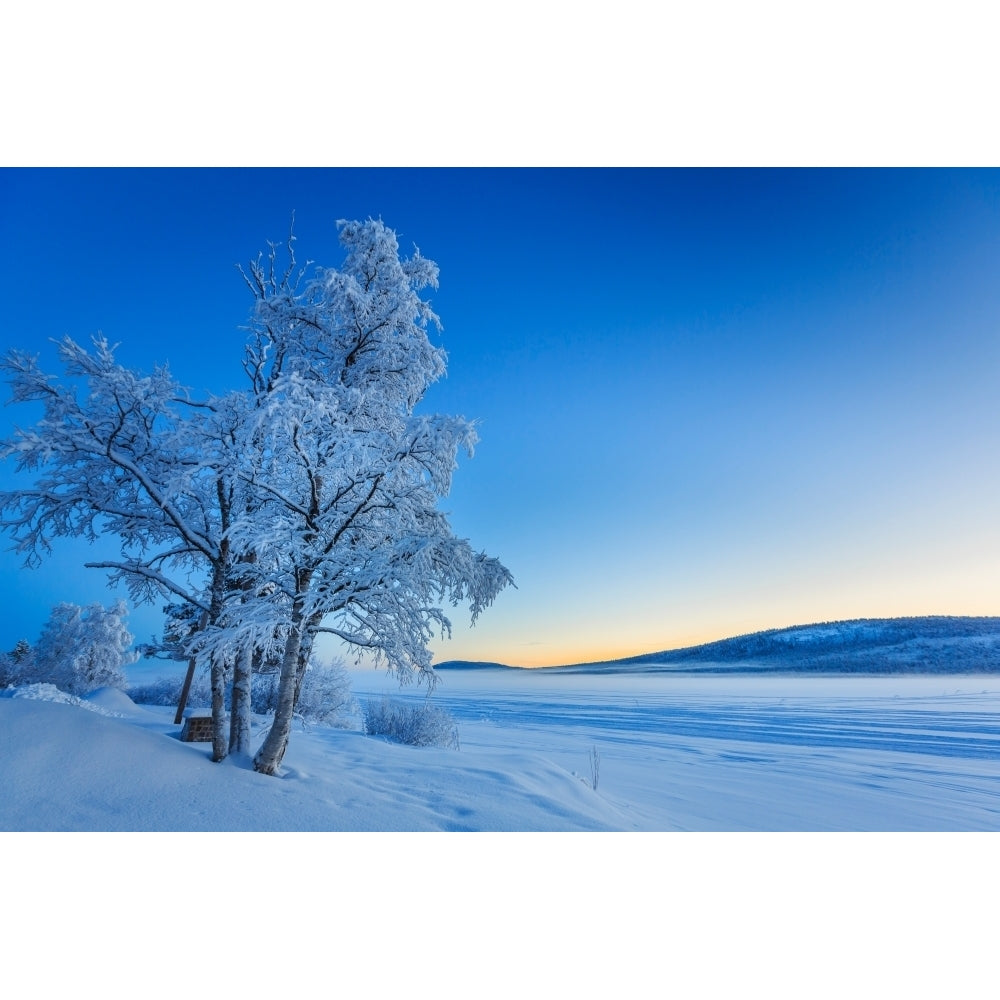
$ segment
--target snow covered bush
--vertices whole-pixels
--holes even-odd
[[[132,701],[138,704],[162,706],[176,706],[180,700],[183,678],[163,678],[141,685],[130,685],[127,692]],[[202,673],[195,676],[192,681],[187,700],[187,707],[202,709],[207,708],[211,702],[211,691],[207,674]]]
[[[382,736],[395,742],[413,746],[438,746],[458,748],[458,732],[453,718],[448,712],[425,699],[419,704],[406,703],[384,697],[380,700],[366,702],[363,707],[364,734],[371,736]]]
[[[124,601],[119,601],[107,609],[97,602],[85,608],[69,603],[61,603],[54,608],[35,648],[34,662],[30,673],[32,681],[53,683],[72,694],[85,694],[102,687],[124,688],[126,684],[124,666],[135,661],[136,656],[130,649],[134,638],[125,625],[127,606]]]
[[[305,672],[296,711],[307,721],[328,724],[335,724],[353,704],[349,675],[342,665],[334,663],[313,665]]]
[[[296,703],[295,714],[305,722],[321,724],[334,724],[341,719],[352,704],[351,683],[345,668],[339,662],[323,663],[312,661],[304,674]],[[279,676],[277,672],[257,674],[253,675],[251,703],[253,712],[261,714],[274,714],[278,704]]]

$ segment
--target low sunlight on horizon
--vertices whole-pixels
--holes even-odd
[[[292,216],[300,259],[339,266],[336,220],[380,217],[397,232],[404,254],[415,247],[440,266],[440,287],[428,294],[443,326],[431,336],[448,354],[448,375],[431,388],[419,409],[476,419],[480,438],[474,458],[460,457],[452,492],[443,502],[456,534],[505,563],[516,582],[469,628],[467,608],[448,609],[454,636],[433,642],[434,660],[482,660],[529,667],[611,659],[683,647],[772,628],[859,618],[1000,614],[1000,416],[996,404],[1000,372],[1000,171],[992,169],[293,169],[5,169],[0,170],[0,238],[8,249],[6,307],[0,349],[37,352],[46,371],[60,371],[52,339],[107,336],[123,364],[146,371],[163,362],[197,396],[241,387],[243,332],[252,303],[236,267],[287,236]],[[35,640],[54,603],[112,602],[102,571],[81,568],[106,543],[57,540],[43,567],[27,571],[5,535],[0,558],[7,594],[0,649]],[[129,624],[139,642],[163,631],[159,607],[133,608]],[[20,404],[0,410],[3,438],[38,416]],[[0,464],[0,490],[30,485],[9,460]]]

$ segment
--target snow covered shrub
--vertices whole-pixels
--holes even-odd
[[[326,724],[334,724],[352,704],[351,685],[350,679],[343,665],[335,662],[326,664],[313,663],[304,675],[296,711],[305,721]]]
[[[143,685],[129,686],[127,692],[132,701],[138,704],[162,706],[176,706],[179,702],[184,678],[162,678]],[[208,708],[211,703],[211,691],[207,673],[199,673],[193,677],[186,704],[190,708]]]
[[[36,646],[32,680],[52,683],[73,694],[85,694],[98,688],[107,686],[123,688],[127,685],[123,667],[137,659],[130,649],[134,638],[124,625],[128,607],[123,600],[106,609],[97,602],[85,608],[69,603],[61,603],[54,608]]]
[[[155,681],[139,685],[129,685],[127,692],[132,701],[136,704],[163,706],[177,703],[180,693],[181,681],[166,678],[162,678]]]
[[[294,713],[305,722],[324,724],[335,724],[351,706],[352,702],[350,678],[340,662],[322,663],[314,661],[309,666],[304,675]],[[275,672],[255,674],[252,679],[251,698],[252,712],[260,714],[273,714],[277,706],[279,686],[279,674]]]
[[[413,746],[440,746],[458,748],[458,732],[452,716],[445,710],[425,700],[419,704],[404,703],[384,697],[379,701],[367,701],[363,707],[363,720],[365,735],[382,736],[395,742]]]

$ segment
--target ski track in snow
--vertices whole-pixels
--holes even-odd
[[[759,744],[901,751],[951,757],[991,759],[1000,756],[1000,722],[995,714],[967,712],[957,717],[950,712],[925,710],[887,712],[876,709],[841,709],[834,714],[796,708],[749,707],[738,711],[731,708],[690,708],[674,705],[597,705],[584,703],[533,701],[514,705],[498,700],[481,700],[470,706],[465,699],[436,698],[436,703],[448,709],[461,722],[489,721],[515,729],[550,730],[555,727],[591,735],[605,742],[631,746],[659,746],[664,735],[741,741]]]

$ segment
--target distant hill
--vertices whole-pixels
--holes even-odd
[[[433,665],[435,670],[470,670],[499,669],[504,670],[519,669],[506,664],[492,662],[478,661],[451,660]]]
[[[1000,673],[1000,617],[927,617],[857,620],[811,624],[764,631],[677,650],[664,651],[611,661],[538,668],[552,672],[593,673],[629,672],[720,673],[725,672],[758,673],[768,672],[876,674],[913,673]],[[505,665],[452,661],[436,665],[435,669],[486,667],[499,668]]]

